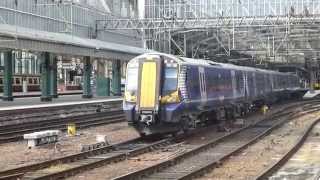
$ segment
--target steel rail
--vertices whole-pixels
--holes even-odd
[[[116,151],[117,148],[123,145],[129,144],[139,140],[139,138],[133,140],[122,143],[100,148],[68,156],[40,163],[30,165],[4,171],[0,172],[0,176],[10,175],[20,173],[27,173],[31,171],[35,171],[50,167],[51,166],[57,165],[70,162],[75,162],[83,159],[87,159],[91,157],[107,153]],[[54,173],[50,175],[49,174],[38,177],[39,179],[44,178],[44,179],[49,178],[55,179],[56,178],[66,177],[80,172],[86,170],[90,169],[110,163],[116,161],[120,161],[128,157],[138,155],[142,153],[157,149],[157,147],[161,147],[166,145],[173,141],[173,139],[167,139],[162,142],[156,143],[149,147],[148,146],[136,149],[131,150],[131,151],[116,155],[110,159],[107,158],[99,161],[88,163],[78,167],[69,169],[63,172]],[[284,108],[280,109],[276,112],[267,116],[266,118],[274,118],[278,117],[293,114],[283,111],[289,110],[294,107],[304,105],[302,104],[310,103],[310,101],[306,102],[301,102],[295,103]],[[190,135],[198,133],[202,131],[201,129],[197,129],[189,134]],[[183,137],[179,136],[174,139],[178,141],[183,139],[187,137]]]
[[[45,168],[63,163],[73,162],[74,161],[87,158],[91,156],[110,152],[115,150],[117,147],[136,142],[141,140],[141,138],[137,138],[130,140],[120,143],[103,147],[96,149],[91,150],[63,157],[41,162],[16,168],[0,171],[0,177],[7,176],[15,174],[19,174],[23,173],[23,174],[27,172],[34,171]]]
[[[147,152],[152,151],[158,148],[169,144],[172,139],[168,137],[168,139],[161,140],[151,144],[144,146],[140,148],[134,149],[127,152],[122,152],[119,154],[114,155],[110,157],[98,159],[92,159],[95,157],[88,158],[89,162],[88,161],[82,162],[80,161],[81,166],[76,166],[65,170],[53,173],[43,174],[42,173],[39,177],[37,173],[34,177],[32,172],[30,176],[27,172],[24,176],[25,178],[32,179],[40,180],[55,179],[63,178],[74,175],[81,172],[88,170],[114,162],[122,161],[130,157],[131,157],[142,154]],[[111,153],[115,153],[118,151],[116,150],[115,150]],[[124,150],[119,150],[122,151]]]
[[[18,141],[23,139],[23,134],[26,133],[44,130],[53,129],[58,129],[63,131],[67,129],[66,126],[67,123],[75,123],[79,129],[101,125],[116,123],[120,122],[125,121],[124,115],[123,115],[122,111],[111,111],[107,113],[102,113],[78,116],[74,117],[63,118],[52,120],[50,120],[47,122],[42,121],[39,125],[37,122],[33,122],[34,125],[30,127],[24,127],[24,123],[18,126],[19,130],[16,130],[16,128],[10,129],[9,127],[6,131],[5,129],[1,130],[0,131],[0,143],[4,143]]]
[[[142,141],[149,140],[149,137],[142,138],[138,138],[121,143],[95,149],[72,155],[56,159],[35,164],[21,167],[0,172],[0,177],[13,174],[19,174],[23,173],[26,177],[28,172],[35,171],[47,168],[56,165],[71,163],[75,163],[78,161],[85,160],[90,158],[94,158],[94,156],[103,155],[107,155],[107,153],[111,153],[111,156],[103,159],[87,163],[81,164],[81,166],[76,167],[65,170],[60,172],[48,174],[43,174],[38,177],[34,177],[30,176],[29,178],[34,179],[57,179],[63,177],[67,177],[78,173],[87,170],[115,162],[122,161],[130,157],[136,156],[148,152],[153,151],[159,148],[170,144],[173,142],[177,142],[181,141],[186,138],[205,130],[209,131],[211,127],[207,127],[199,129],[193,130],[186,134],[178,135],[179,136],[164,139],[154,142],[148,144],[141,147],[131,149],[133,144],[137,144]]]
[[[11,134],[16,134],[16,131],[21,131],[21,129],[31,129],[40,126],[46,126],[50,125],[61,124],[61,122],[65,123],[69,123],[74,122],[74,123],[85,120],[86,119],[90,119],[105,116],[105,117],[119,115],[124,115],[122,110],[112,110],[114,111],[101,112],[97,113],[93,113],[77,115],[65,117],[58,117],[51,119],[46,119],[37,121],[27,122],[12,125],[8,125],[0,126],[0,137],[3,136],[7,136]]]
[[[282,121],[280,123],[276,123],[275,125],[271,127],[261,134],[246,144],[245,144],[224,157],[219,161],[213,162],[199,169],[198,170],[184,176],[184,177],[178,179],[189,179],[193,177],[200,176],[204,174],[213,167],[218,166],[221,162],[238,153],[249,146],[255,143],[262,138],[268,135],[274,130],[290,120],[290,119]],[[303,112],[303,113],[291,118],[296,118],[301,117],[309,113],[315,112],[320,110],[320,108],[316,109],[314,109],[309,111]]]
[[[91,160],[94,159],[99,159],[99,158],[95,158],[96,154],[90,157],[85,158],[84,160],[89,160],[84,162],[79,161],[80,166],[75,166],[71,168],[59,172],[51,173],[40,173],[40,176],[33,176],[27,173],[24,175],[29,179],[58,179],[64,177],[72,176],[78,173],[95,168],[101,166],[109,164],[113,162],[117,162],[122,161],[130,157],[132,157],[155,150],[161,147],[167,146],[175,142],[179,142],[193,135],[203,131],[209,131],[211,127],[204,127],[206,128],[196,129],[185,134],[181,134],[177,136],[158,140],[156,142],[152,141],[152,142],[141,147],[136,147],[132,148],[134,144],[146,138],[149,141],[150,137],[141,138],[134,142],[125,143],[120,145],[115,145],[115,148],[111,151],[112,155],[108,157],[106,153],[102,154],[106,157],[99,160]],[[72,163],[77,163],[77,159],[76,161],[72,161]]]
[[[212,141],[204,145],[202,145],[192,150],[170,159],[152,166],[114,178],[117,180],[138,179],[155,179],[166,178],[166,174],[168,178],[177,179],[191,179],[198,176],[202,175],[209,170],[217,166],[223,161],[229,157],[237,153],[270,133],[275,129],[293,118],[301,117],[311,112],[319,111],[317,109],[298,114],[290,114],[286,116],[290,116],[282,121],[269,121],[263,120],[256,123],[256,124],[245,127],[222,137],[217,140]],[[256,132],[255,136],[251,138],[246,142],[237,146],[233,147],[232,152],[219,151],[219,148],[223,147],[224,143],[228,141],[232,141],[233,137],[235,139],[242,134],[246,137],[246,132],[251,133],[250,130],[258,130],[258,128],[262,128]],[[204,156],[203,153],[208,160],[201,164],[196,168],[192,170],[180,170],[187,165],[182,162],[189,158],[189,162],[192,157]],[[170,170],[166,172],[165,170],[170,168],[172,170],[181,171],[180,173],[171,171]],[[220,153],[222,155],[213,155],[216,153]],[[206,155],[205,152],[209,152],[206,154],[210,154],[213,156]],[[271,126],[267,124],[271,122]]]
[[[166,139],[146,146],[141,148],[134,149],[129,151],[123,152],[123,149],[120,148],[122,152],[119,154],[117,154],[108,158],[104,158],[100,160],[94,161],[92,162],[88,160],[90,162],[84,162],[84,163],[80,161],[81,166],[76,166],[59,172],[53,173],[44,173],[40,172],[40,176],[36,174],[35,176],[30,175],[26,174],[25,176],[32,179],[58,179],[62,177],[67,177],[90,169],[105,165],[110,163],[113,162],[121,161],[130,157],[136,156],[147,152],[156,150],[158,148],[156,147],[161,147],[169,145],[172,142],[182,140],[194,134],[198,133],[202,131],[201,129],[198,129],[191,132],[191,133],[187,135],[183,135],[170,139]],[[290,115],[290,114],[286,113],[280,112],[279,111],[280,115]],[[274,113],[274,116],[279,116],[279,114]],[[205,129],[210,129],[210,127],[206,127],[208,128],[202,128]],[[111,152],[115,154],[116,151]]]
[[[82,115],[89,114],[97,111],[97,107],[92,107],[88,106],[84,111],[83,108],[84,107],[78,107],[70,109],[64,109],[65,112],[60,112],[63,110],[52,110],[54,111],[48,110],[49,111],[44,110],[41,112],[33,112],[30,109],[31,113],[20,113],[18,112],[10,114],[7,116],[0,116],[0,123],[3,124],[0,128],[4,126],[14,126],[17,124],[10,124],[11,121],[17,121],[22,120],[23,122],[30,123],[35,119],[40,119],[44,117],[49,118],[45,120],[49,120],[57,118],[62,114],[65,114],[66,116],[71,115],[75,116],[79,113],[82,113]],[[14,117],[11,116],[16,116]]]
[[[282,157],[273,164],[270,166],[266,168],[267,169],[255,178],[258,180],[264,180],[269,178],[267,177],[269,177],[281,168],[303,145],[310,133],[317,124],[320,123],[320,118],[316,120],[304,131],[304,133],[303,134],[293,146],[290,150],[285,153]]]
[[[23,173],[18,173],[20,174],[14,174],[6,176],[4,176],[0,177],[0,180],[19,180],[23,177]]]

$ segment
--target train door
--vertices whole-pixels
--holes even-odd
[[[141,111],[153,113],[158,111],[159,106],[160,84],[161,70],[160,72],[161,65],[161,61],[159,57],[156,57],[152,56],[140,62],[139,66],[140,66],[138,86],[138,91],[139,89],[137,100],[138,109]]]
[[[271,92],[271,87],[269,79],[269,75],[265,73],[264,76],[264,94],[267,93]]]
[[[237,98],[237,88],[236,75],[235,77],[236,74],[234,70],[231,70],[231,74],[232,84],[232,88],[233,98]]]
[[[253,93],[254,93],[253,97],[257,97],[258,96],[257,92],[258,93],[257,89],[257,85],[256,76],[255,72],[252,73],[253,85]]]
[[[251,99],[251,98],[253,94],[252,95],[253,90],[251,89],[253,89],[252,74],[251,72],[246,72],[247,87],[247,99]]]
[[[274,90],[274,81],[273,74],[269,74],[269,80],[271,84],[271,92],[275,91]]]
[[[207,98],[206,83],[205,71],[204,67],[199,67],[199,80],[200,88],[201,102],[203,102],[203,103],[207,101]]]
[[[249,92],[248,87],[248,77],[247,79],[248,73],[244,71],[243,72],[243,76],[244,90],[244,95],[245,99],[248,99]]]

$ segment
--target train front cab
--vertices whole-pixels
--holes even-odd
[[[174,117],[180,106],[181,102],[178,90],[178,78],[179,66],[174,60],[167,57],[162,57],[158,55],[148,55],[135,58],[128,63],[127,72],[127,77],[124,102],[123,108],[125,112],[128,123],[137,129],[140,134],[150,134],[167,133],[175,131],[179,128],[175,122]]]

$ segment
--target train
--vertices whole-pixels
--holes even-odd
[[[12,78],[12,84],[13,92],[23,92],[23,81],[27,82],[26,83],[27,88],[27,92],[39,92],[41,91],[41,87],[40,82],[41,84],[41,78],[40,74],[14,74]],[[77,83],[73,84],[69,84],[69,81],[67,85],[66,85],[59,83],[58,88],[62,90],[63,91],[67,91],[82,90],[82,87],[75,81]],[[0,73],[0,93],[4,92],[3,91],[4,85],[4,77],[2,73]]]
[[[13,88],[13,92],[22,92],[23,90],[23,81],[26,81],[27,85],[27,90],[30,91],[40,91],[40,75],[32,75],[24,74],[22,75],[16,74],[13,76],[13,80],[12,84]],[[0,92],[3,92],[4,81],[3,77],[4,78],[2,74],[0,74]]]
[[[129,61],[127,65],[126,82],[123,105],[124,112],[129,125],[134,127],[142,136],[156,134],[169,134],[194,128],[199,124],[205,124],[208,122],[223,122],[236,117],[245,115],[253,107],[273,103],[282,99],[293,97],[301,97],[307,90],[301,87],[300,79],[297,75],[290,73],[285,73],[274,71],[223,63],[219,63],[207,60],[178,57],[172,55],[160,53],[147,53],[139,56]]]

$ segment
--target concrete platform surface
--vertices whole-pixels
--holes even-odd
[[[19,92],[14,92],[13,95],[14,98],[18,98],[31,97],[39,97],[41,96],[41,92],[39,91],[35,92],[29,92],[25,93]],[[71,90],[73,91],[69,90],[71,91],[62,91],[58,92],[58,94],[59,96],[70,95],[82,94],[82,90]],[[0,98],[2,98],[3,94],[4,93],[0,93]]]
[[[309,99],[314,98],[320,95],[320,90],[315,90],[311,91],[308,91],[303,97],[303,99]]]
[[[4,111],[22,109],[42,108],[49,107],[54,107],[70,105],[87,104],[92,103],[107,102],[118,101],[122,101],[122,97],[116,97],[112,96],[104,97],[94,97],[90,99],[84,99],[83,100],[82,95],[66,95],[68,96],[63,96],[56,99],[52,99],[52,102],[41,102],[39,97],[34,97],[20,98],[16,99],[13,101],[1,101],[0,99],[0,111]]]

